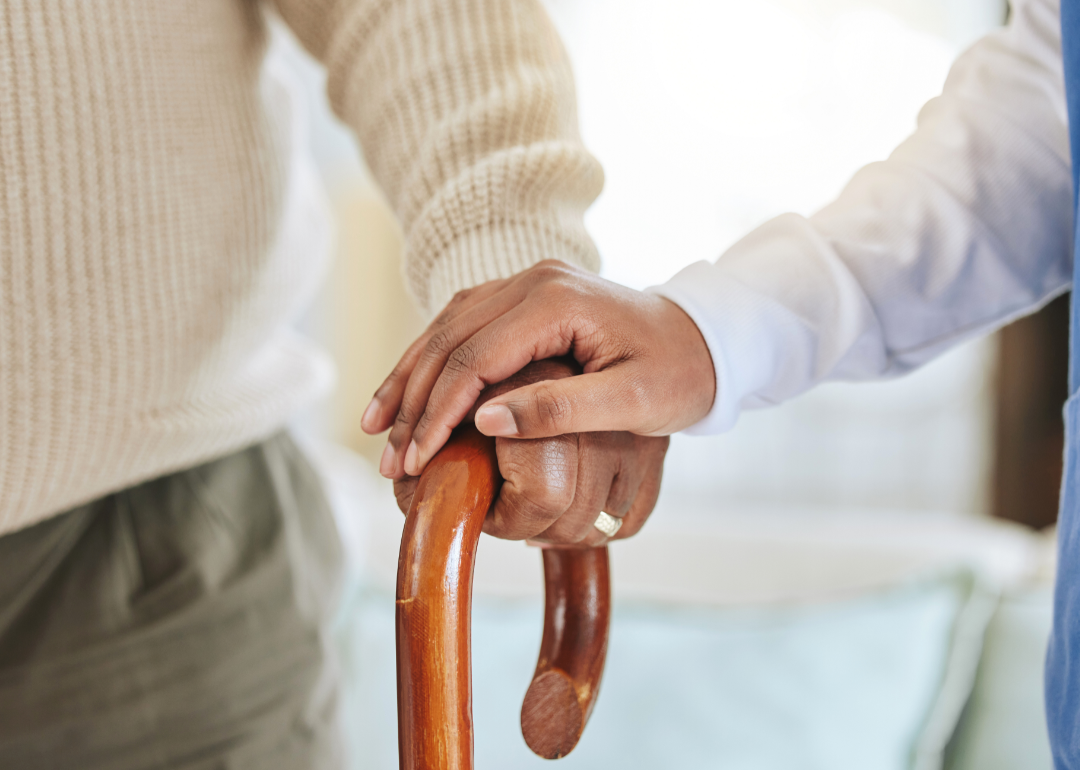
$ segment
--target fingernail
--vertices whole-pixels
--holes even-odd
[[[405,472],[410,475],[414,476],[418,475],[418,448],[415,441],[411,441],[405,457],[404,464]]]
[[[380,474],[387,478],[391,478],[395,472],[396,458],[392,445],[388,443],[385,448],[380,461],[379,470]]]
[[[361,425],[364,431],[370,433],[376,432],[374,427],[380,410],[379,400],[374,397],[365,410],[361,420]]]
[[[508,407],[498,404],[482,406],[477,412],[475,418],[475,425],[480,432],[489,436],[495,436],[512,437],[518,434],[517,426],[512,413]]]

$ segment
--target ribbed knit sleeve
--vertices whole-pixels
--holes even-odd
[[[582,145],[578,132],[573,78],[566,54],[539,0],[275,0],[277,8],[308,49],[328,66],[328,91],[333,109],[356,132],[369,165],[401,221],[405,235],[405,276],[422,311],[436,313],[458,290],[519,271],[542,259],[555,258],[597,271],[599,258],[582,222],[583,213],[602,189],[602,170]]]

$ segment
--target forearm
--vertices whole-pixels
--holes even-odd
[[[701,262],[656,291],[679,303],[700,327],[715,361],[718,393],[714,411],[693,431],[716,432],[729,428],[741,410],[778,403],[828,379],[863,379],[902,374],[962,340],[987,331],[1031,310],[1065,290],[1070,284],[1072,200],[1056,2],[1039,0],[1018,4],[1011,27],[982,41],[956,62],[942,95],[923,110],[916,133],[883,162],[867,167],[855,177],[837,201],[809,219],[787,214],[752,233],[711,266]]]
[[[405,271],[410,289],[423,311],[434,314],[459,290],[513,274],[541,260],[554,258],[595,271],[600,261],[581,218],[602,187],[602,171],[579,140],[572,74],[566,55],[538,0],[326,0],[319,6],[303,0],[275,0],[278,8],[309,49],[327,65],[330,100],[337,114],[355,130],[371,168],[400,219],[405,233]]]

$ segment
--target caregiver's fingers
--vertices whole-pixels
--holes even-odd
[[[367,434],[374,434],[384,431],[392,425],[400,407],[407,383],[426,350],[434,343],[446,346],[451,342],[439,338],[451,327],[451,323],[498,294],[510,283],[512,279],[498,279],[473,288],[458,292],[450,302],[407,349],[390,374],[379,387],[365,410],[361,420],[361,427]],[[477,329],[499,313],[496,308],[489,308],[488,313],[479,315],[473,323]],[[448,349],[453,350],[461,342],[456,342]],[[505,306],[512,307],[514,301],[508,301]]]
[[[486,324],[481,331],[464,341],[443,360],[434,355],[422,357],[408,383],[399,414],[389,438],[396,452],[407,446],[401,467],[405,473],[416,475],[422,470],[473,406],[479,395],[489,383],[500,383],[532,362],[566,354],[574,343],[574,327],[557,314],[537,314],[527,299]]]
[[[414,427],[404,467],[409,474],[419,472],[442,444],[483,383],[495,381],[525,361],[570,352],[587,373],[554,387],[545,383],[495,399],[477,413],[476,426],[487,435],[530,438],[585,431],[628,431],[650,435],[668,434],[693,425],[709,413],[715,394],[715,374],[709,349],[693,320],[670,300],[603,283],[576,285],[548,281],[532,289],[525,301],[472,336],[456,350],[440,374]],[[411,387],[410,423],[426,397],[423,386],[413,391]]]
[[[517,492],[523,496],[519,503],[525,507],[532,506],[532,510],[546,522],[550,517],[550,513],[538,513],[542,510],[549,511],[560,507],[559,487],[576,481],[580,459],[577,453],[577,437],[566,437],[559,440],[549,439],[542,442],[497,441],[497,454],[511,485],[507,487],[508,498]],[[531,363],[502,382],[488,387],[480,397],[478,403],[539,380],[554,380],[572,376],[580,371],[580,367],[571,359],[553,358]],[[404,475],[396,480],[394,487],[399,506],[407,514],[418,476]]]
[[[387,449],[384,475],[415,474],[420,472],[474,403],[477,394],[488,384],[500,381],[531,361],[564,354],[576,344],[575,356],[593,359],[577,338],[579,331],[587,340],[597,325],[591,319],[597,312],[581,301],[588,297],[614,295],[632,297],[638,294],[551,259],[536,265],[515,276],[501,291],[481,305],[458,314],[428,340],[424,351],[411,367]],[[480,309],[497,307],[501,315]],[[603,335],[592,335],[600,342],[607,338]]]
[[[396,413],[379,470],[385,477],[396,478],[403,474],[418,475],[476,402],[477,398],[489,382],[498,382],[520,370],[532,360],[528,354],[500,359],[489,378],[472,377],[463,381],[456,403],[441,413],[435,432],[439,441],[431,450],[423,453],[422,462],[416,462],[416,451],[412,443],[415,429],[424,411],[428,393],[432,391],[444,370],[459,371],[465,364],[459,352],[468,349],[466,335],[470,329],[487,328],[501,328],[505,319],[517,311],[519,301],[512,289],[500,292],[463,312],[458,318],[437,330],[427,341],[408,377],[404,379],[405,390],[395,409]]]
[[[494,280],[459,292],[408,351],[377,391],[362,418],[362,428],[369,433],[378,433],[394,424],[394,417],[398,410],[411,406],[402,404],[409,392],[421,393],[425,402],[431,385],[460,344],[503,312],[518,305],[537,285],[578,280],[586,273],[556,260],[545,260],[512,277]],[[416,419],[405,419],[398,415],[398,421],[407,424],[403,432],[409,438],[416,423]],[[399,433],[390,444],[396,449],[402,437]],[[400,466],[401,455],[399,451],[395,458]]]
[[[383,431],[392,425],[406,383],[427,343],[429,332],[426,332],[408,347],[386,380],[379,386],[361,417],[361,427],[364,432],[372,435]]]

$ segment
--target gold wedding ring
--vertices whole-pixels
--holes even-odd
[[[608,537],[614,537],[621,527],[623,523],[621,519],[612,516],[602,511],[594,523],[594,527],[600,531]]]

